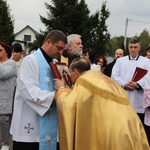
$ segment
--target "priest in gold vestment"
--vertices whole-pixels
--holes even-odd
[[[57,104],[57,108],[59,129],[59,134],[60,150],[150,150],[143,126],[138,117],[136,113],[131,106],[126,93],[122,88],[109,78],[103,74],[96,70],[90,70],[90,64],[84,59],[79,58],[72,61],[70,68],[70,75],[71,79],[74,84],[73,89],[65,88],[63,81],[55,78],[55,86],[56,90],[55,99]]]

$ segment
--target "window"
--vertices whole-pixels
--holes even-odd
[[[24,41],[31,41],[31,35],[24,35]]]

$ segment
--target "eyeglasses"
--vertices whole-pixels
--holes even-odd
[[[137,46],[129,46],[130,49],[134,48],[135,49],[139,47]]]

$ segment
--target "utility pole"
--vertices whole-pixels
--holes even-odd
[[[126,18],[125,27],[125,31],[124,44],[124,49],[126,54],[127,46],[126,48],[127,42],[126,44],[127,32],[128,20],[128,18]]]

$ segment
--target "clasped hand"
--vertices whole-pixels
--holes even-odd
[[[64,80],[62,79],[63,80],[57,79],[56,78],[52,80],[54,80],[54,86],[56,90],[58,90],[62,88],[65,88]]]
[[[124,85],[124,89],[131,90],[132,90],[136,89],[137,85],[137,83],[132,81],[129,82]]]

